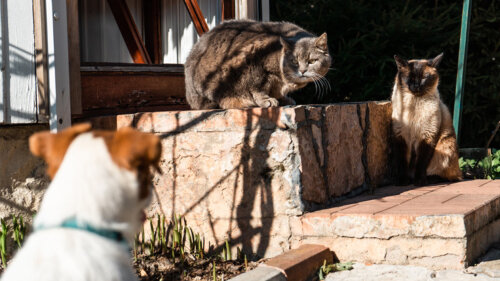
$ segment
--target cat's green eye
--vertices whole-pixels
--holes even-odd
[[[307,62],[310,64],[313,64],[317,62],[319,60],[315,59],[311,59]]]

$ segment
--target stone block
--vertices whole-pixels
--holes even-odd
[[[316,273],[319,268],[325,261],[328,264],[333,262],[333,253],[326,247],[320,245],[304,244],[297,248],[289,251],[283,254],[273,258],[265,262],[265,266],[276,268],[282,271],[289,281],[305,281],[312,275]]]
[[[369,118],[365,118],[365,130],[367,130],[366,139],[366,154],[367,168],[371,186],[375,187],[387,181],[387,175],[389,167],[389,140],[390,132],[392,107],[390,102],[368,102],[365,106]]]
[[[259,266],[253,270],[246,272],[235,277],[228,281],[254,281],[258,280],[261,281],[287,281],[287,279],[283,273],[279,270],[274,268],[263,266]]]
[[[327,145],[325,149],[328,156],[326,166],[327,183],[329,195],[333,197],[339,196],[345,194],[364,183],[365,177],[365,173],[362,161],[363,147],[362,141],[363,135],[363,129],[361,128],[360,119],[358,115],[358,105],[354,104],[346,104],[342,105],[330,105],[325,108],[325,116],[326,134],[325,136]]]
[[[388,239],[364,238],[364,239],[341,237],[305,237],[293,239],[290,247],[295,248],[305,244],[319,244],[327,247],[335,253],[339,260],[344,261],[351,261],[377,263],[405,264],[425,266],[434,269],[459,269],[464,267],[465,252],[466,246],[465,239],[450,239],[446,240],[429,238],[407,239],[403,237]]]

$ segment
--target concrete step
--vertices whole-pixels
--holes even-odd
[[[292,248],[308,243],[321,244],[332,249],[340,260],[351,260],[360,262],[420,265],[435,269],[463,268],[471,264],[488,249],[491,244],[500,240],[500,180],[475,180],[421,187],[408,186],[404,187],[392,186],[377,189],[372,195],[363,195],[343,201],[334,207],[306,214],[293,220],[291,224],[293,241]]]

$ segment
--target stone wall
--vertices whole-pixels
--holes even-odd
[[[388,155],[388,139],[390,123],[390,102],[370,102],[316,106],[302,106],[266,109],[160,112],[97,118],[92,120],[98,127],[117,128],[131,125],[147,132],[153,132],[163,138],[162,174],[155,177],[155,198],[148,212],[150,216],[160,211],[169,216],[173,214],[183,215],[194,230],[204,234],[211,244],[221,245],[226,239],[234,246],[240,246],[244,252],[264,256],[273,256],[291,248],[291,218],[301,215],[305,212],[327,206],[341,196],[383,184],[386,180]]]

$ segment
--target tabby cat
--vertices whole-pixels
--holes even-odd
[[[248,20],[230,20],[224,22],[202,36],[192,49],[185,63],[185,74],[186,96],[188,103],[193,109],[267,107],[282,105],[292,105],[296,102],[287,95],[291,92],[303,87],[309,82],[323,79],[329,69],[331,60],[328,49],[326,32],[318,37],[292,23],[284,22],[259,22]]]
[[[427,184],[428,180],[427,176],[434,175],[450,181],[462,180],[462,176],[458,162],[458,152],[455,133],[450,113],[445,104],[441,101],[438,89],[439,79],[437,68],[442,59],[443,53],[432,59],[408,60],[395,56],[398,72],[396,76],[392,96],[392,122],[394,165],[396,171],[397,183],[403,185],[409,183],[410,178],[414,178],[414,184],[419,185]]]

